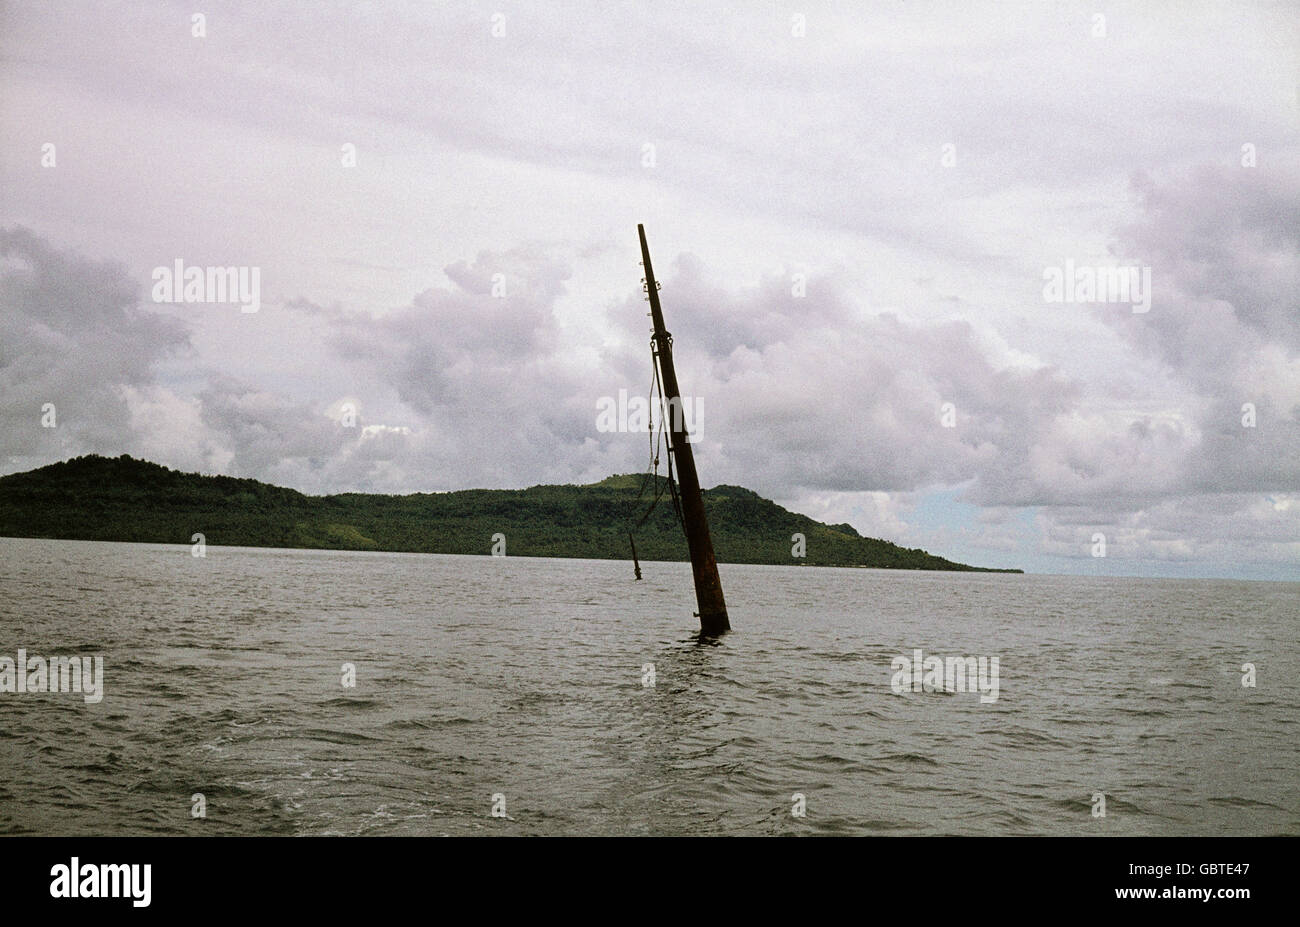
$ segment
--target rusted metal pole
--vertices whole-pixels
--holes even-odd
[[[646,287],[653,319],[655,354],[668,407],[670,447],[676,465],[684,525],[693,572],[702,634],[713,635],[729,630],[730,626],[691,446],[686,428],[685,415],[672,356],[672,338],[665,326],[643,225],[638,224]]]

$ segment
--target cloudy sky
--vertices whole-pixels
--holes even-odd
[[[651,373],[635,224],[646,224],[683,389],[703,409],[696,455],[704,484],[740,483],[807,515],[964,561],[1050,572],[1300,579],[1300,7],[1293,3],[843,2],[666,3],[366,2],[328,4],[0,2],[0,473],[17,472],[82,453],[133,454],[182,469],[247,476],[308,491],[417,491],[580,482],[647,467],[646,439],[596,428],[601,397],[645,394]],[[261,307],[155,301],[154,269],[183,265],[258,269]],[[1147,268],[1150,303],[1045,298],[1052,269]]]

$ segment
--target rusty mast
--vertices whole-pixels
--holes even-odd
[[[729,630],[730,626],[696,468],[688,433],[672,353],[672,338],[665,326],[643,225],[638,224],[646,287],[654,326],[653,353],[658,367],[667,407],[669,450],[676,465],[683,521],[692,567],[702,633],[711,636]]]

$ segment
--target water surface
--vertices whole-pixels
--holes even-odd
[[[0,693],[0,834],[1039,834],[1192,835],[1300,833],[1300,624],[1300,584],[1198,580],[1161,580],[722,565],[721,574],[735,631],[711,643],[696,639],[689,565],[645,563],[645,581],[633,583],[631,565],[619,562],[208,547],[204,559],[182,546],[0,539],[0,654],[102,654],[106,695],[95,705],[74,694]],[[917,649],[939,656],[999,657],[998,701],[984,705],[976,693],[893,693],[891,659]],[[1240,685],[1245,662],[1257,665],[1257,687]],[[190,816],[195,793],[205,796],[206,818]],[[1106,794],[1106,817],[1092,816],[1094,794]],[[807,816],[792,816],[794,793],[806,796]],[[344,663],[355,666],[356,688],[341,685]],[[493,795],[504,796],[506,818],[492,817]]]

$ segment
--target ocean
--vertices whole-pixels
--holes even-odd
[[[0,691],[0,833],[55,835],[241,834],[256,835],[1264,835],[1300,833],[1300,584],[720,565],[734,631],[714,641],[698,637],[689,564],[645,562],[640,583],[626,562],[209,547],[197,558],[189,546],[0,539],[0,658],[102,657],[102,698],[79,692]],[[921,656],[982,669],[937,690],[897,661]]]

